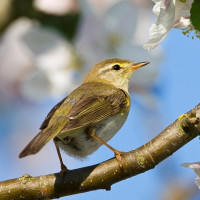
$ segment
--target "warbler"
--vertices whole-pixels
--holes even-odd
[[[91,69],[85,77],[81,85],[56,105],[53,108],[48,114],[40,128],[41,131],[32,139],[19,155],[20,158],[37,153],[53,138],[61,164],[61,172],[65,172],[67,169],[62,160],[59,148],[63,149],[68,155],[78,158],[84,158],[91,154],[104,144],[114,152],[120,167],[121,165],[121,155],[122,153],[106,143],[116,134],[126,121],[130,107],[130,98],[128,90],[128,84],[132,74],[137,69],[145,65],[149,64],[149,62],[141,62],[137,63],[127,60],[115,58],[104,60],[98,63],[93,67]]]

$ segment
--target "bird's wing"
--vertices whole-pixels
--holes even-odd
[[[69,119],[69,121],[65,127],[62,131],[63,132],[72,130],[85,126],[96,123],[105,119],[110,116],[113,116],[117,114],[125,109],[129,106],[129,98],[127,94],[122,90],[118,89],[115,89],[112,93],[108,94],[102,94],[104,95],[98,94],[94,94],[91,96],[83,96],[80,100],[76,102],[70,111],[67,116]]]

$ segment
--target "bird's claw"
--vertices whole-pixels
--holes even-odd
[[[123,170],[122,159],[121,155],[122,155],[126,152],[121,152],[116,150],[114,153],[115,153],[115,156],[118,162],[120,169]]]

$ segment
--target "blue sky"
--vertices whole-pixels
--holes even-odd
[[[132,104],[130,114],[126,123],[120,131],[109,143],[121,151],[129,151],[142,145],[155,136],[168,125],[172,122],[181,114],[185,113],[199,103],[200,97],[199,81],[200,69],[200,64],[199,60],[200,54],[200,42],[197,38],[193,40],[181,34],[181,30],[172,30],[165,40],[161,44],[163,48],[164,58],[159,68],[160,73],[155,85],[152,90],[158,102],[158,110],[154,111],[146,109],[139,104],[135,95],[131,94]],[[199,139],[196,138],[179,150],[176,153],[153,169],[144,173],[116,184],[112,186],[111,191],[107,192],[102,190],[75,195],[61,199],[77,200],[82,199],[94,199],[99,200],[104,198],[120,200],[124,198],[127,200],[135,199],[146,200],[150,199],[159,200],[164,190],[175,180],[184,185],[190,186],[196,190],[198,189],[194,184],[195,174],[192,170],[184,168],[180,166],[183,162],[195,162],[200,160],[199,155],[195,152],[199,152]],[[19,128],[18,122],[25,120],[30,112],[32,116],[29,120],[27,125],[32,126],[33,132],[37,133],[39,125],[46,114],[55,102],[50,101],[42,104],[37,107],[30,110],[26,110],[26,105],[19,105],[15,103],[13,108],[9,111],[12,112],[1,116],[1,130],[3,134],[1,134],[0,150],[0,157],[2,161],[0,167],[0,176],[1,180],[18,177],[26,173],[31,173],[31,175],[37,175],[51,173],[59,171],[59,162],[52,142],[46,146],[41,154],[50,151],[48,162],[34,156],[28,158],[32,164],[35,171],[28,168],[28,166],[22,166],[26,162],[17,158],[18,154],[22,147],[17,147],[14,154],[10,147],[16,138],[21,133],[17,131],[11,140],[7,134],[5,137],[5,132],[10,132],[13,126]],[[64,161],[69,168],[77,168],[101,162],[113,156],[113,153],[105,147],[102,147],[85,161],[79,161],[64,155]],[[200,198],[200,194],[198,194],[191,200]],[[21,116],[16,122],[16,115]],[[30,119],[38,119],[34,121]],[[21,144],[24,144],[22,140]]]

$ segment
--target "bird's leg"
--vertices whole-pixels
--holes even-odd
[[[61,167],[61,173],[60,171],[61,177],[63,177],[65,173],[68,169],[67,168],[64,164],[61,156],[60,150],[56,143],[56,138],[53,139],[55,145],[58,156],[60,161]]]
[[[114,152],[116,158],[121,169],[123,169],[122,162],[122,160],[121,155],[125,153],[123,152],[121,152],[117,150],[108,144],[103,140],[97,136],[95,134],[95,129],[93,128],[88,130],[88,134],[95,139],[107,147],[112,151]]]

